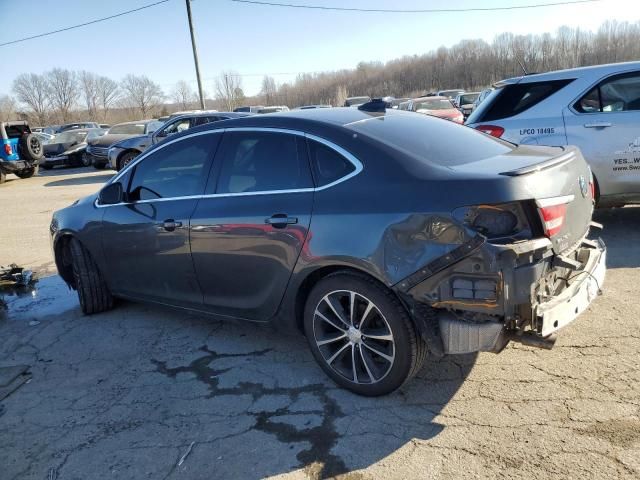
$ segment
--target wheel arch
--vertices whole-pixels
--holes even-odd
[[[143,152],[133,147],[129,147],[126,149],[119,153],[117,157],[116,162],[117,171],[119,171],[122,169],[121,162],[123,156],[129,153],[135,153],[136,156],[141,154]]]
[[[59,235],[54,242],[53,249],[55,263],[59,274],[62,278],[71,288],[76,289],[75,280],[73,273],[70,245],[72,240],[76,237],[72,232],[64,232]]]
[[[353,266],[347,265],[333,264],[335,265],[326,265],[315,269],[308,273],[299,285],[295,293],[295,297],[292,308],[296,329],[304,335],[304,308],[309,295],[316,284],[325,278],[342,273],[363,277],[376,283],[393,294],[405,308],[410,317],[414,323],[413,316],[405,301],[399,296],[397,292],[379,278],[364,270]]]

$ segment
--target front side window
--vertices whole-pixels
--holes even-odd
[[[158,133],[158,136],[166,137],[186,130],[190,128],[190,118],[186,118],[174,122],[167,126]]]
[[[617,76],[606,80],[589,92],[576,103],[574,107],[578,112],[585,113],[601,112],[606,113],[626,111],[635,111],[640,110],[640,73],[631,73]]]
[[[217,159],[221,159],[222,165],[215,193],[236,193],[266,191],[287,190],[313,187],[309,166],[304,150],[304,141],[294,135],[272,132],[226,132]]]
[[[158,149],[143,160],[136,167],[128,190],[130,201],[150,200],[162,198],[171,198],[198,195],[203,193],[208,174],[212,154],[219,139],[219,135],[205,134],[186,138]]]
[[[321,187],[332,183],[348,175],[355,170],[355,166],[336,151],[316,141],[308,140],[310,158],[317,187]]]

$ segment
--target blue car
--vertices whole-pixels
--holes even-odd
[[[2,144],[0,151],[0,183],[4,183],[7,174],[14,174],[20,178],[28,178],[34,175],[38,170],[38,165],[40,160],[43,156],[43,146],[41,141],[36,134],[32,133],[26,121],[13,121],[11,122],[0,122],[0,137]]]

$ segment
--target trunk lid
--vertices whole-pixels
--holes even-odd
[[[547,233],[557,254],[572,248],[588,232],[594,208],[591,170],[577,147],[537,147],[519,146],[510,153],[449,168],[465,176],[501,178],[510,184],[508,190],[514,194],[513,200],[535,200],[540,224],[543,228],[548,226]]]

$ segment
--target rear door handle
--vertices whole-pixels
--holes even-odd
[[[594,122],[592,123],[588,123],[584,124],[584,127],[589,128],[604,128],[611,127],[613,123],[609,122]]]
[[[284,228],[288,225],[293,224],[298,224],[298,218],[294,217],[290,217],[285,214],[274,214],[269,218],[265,219],[265,223],[271,225],[276,228]]]
[[[173,231],[177,228],[182,227],[182,222],[173,220],[174,219],[168,219],[161,223],[162,228],[167,231]]]

